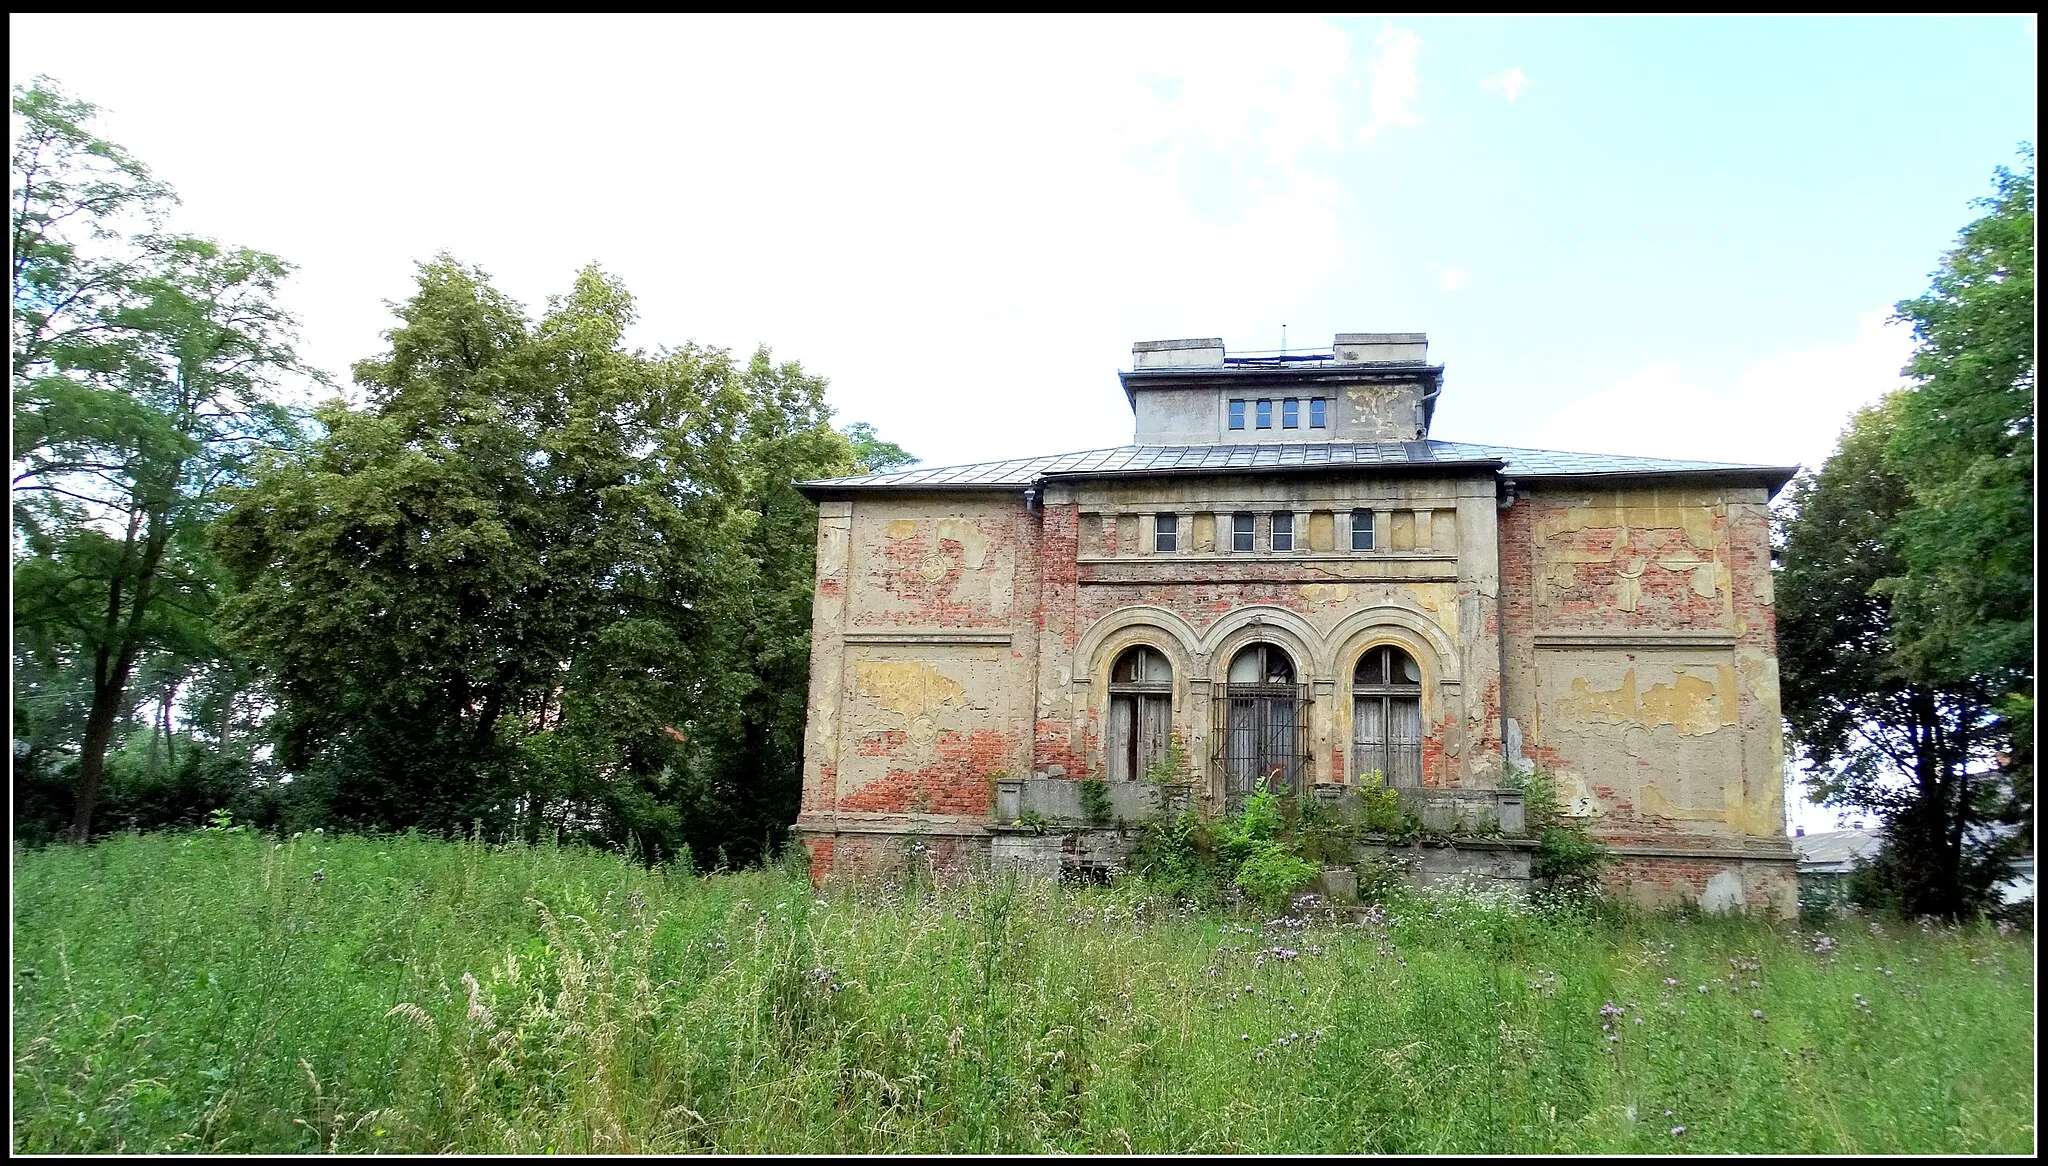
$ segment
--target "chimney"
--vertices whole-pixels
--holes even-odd
[[[1222,367],[1225,362],[1224,342],[1219,338],[1137,341],[1133,346],[1133,370],[1198,367]]]
[[[1426,365],[1427,343],[1426,333],[1340,333],[1335,336],[1334,349],[1336,364],[1411,365]]]
[[[1795,827],[1795,837],[1803,837],[1805,833],[1803,826]]]

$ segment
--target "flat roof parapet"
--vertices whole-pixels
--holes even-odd
[[[1195,338],[1136,342],[1133,346],[1133,369],[1197,367],[1219,367],[1225,364],[1224,341],[1219,338]]]

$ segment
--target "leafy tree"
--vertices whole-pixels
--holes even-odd
[[[1924,296],[1897,304],[1898,317],[1913,324],[1918,347],[1906,371],[1918,383],[1903,397],[1885,454],[1887,466],[1904,484],[1911,502],[1900,511],[1894,539],[1901,563],[1887,586],[1899,608],[1898,651],[1915,673],[1932,677],[1980,679],[1998,693],[2031,693],[2033,645],[2034,287],[2034,168],[2032,147],[2023,147],[2024,171],[1996,169],[1994,195],[1976,203],[1988,213],[1964,228]]]
[[[880,473],[916,465],[920,459],[904,450],[900,445],[881,439],[872,424],[865,422],[854,422],[841,431],[851,444],[861,473]]]
[[[290,268],[273,255],[147,230],[171,198],[138,161],[84,129],[95,108],[66,98],[46,79],[13,94],[18,133],[13,159],[13,492],[15,629],[46,684],[72,683],[83,689],[74,700],[36,693],[41,707],[86,707],[78,732],[72,838],[89,837],[108,750],[129,707],[136,668],[159,653],[210,656],[205,620],[214,596],[215,570],[204,539],[219,488],[240,478],[256,449],[293,439],[293,419],[274,399],[278,381],[301,370],[290,346],[292,322],[276,305],[277,290]]]
[[[743,861],[768,846],[795,815],[816,517],[791,480],[851,471],[852,449],[827,423],[822,381],[762,353],[743,366],[718,349],[626,350],[631,297],[593,267],[535,323],[472,269],[444,255],[423,266],[385,354],[355,366],[368,407],[323,406],[319,441],[271,459],[218,525],[215,542],[241,588],[224,612],[233,640],[259,662],[278,696],[281,761],[319,794],[339,825],[460,830],[477,821],[496,834],[562,832],[660,858],[684,845]]]
[[[2000,871],[1997,850],[1970,829],[1992,815],[1988,786],[1972,783],[1972,767],[1982,768],[1992,744],[1992,713],[1983,684],[1930,681],[1901,660],[1895,604],[1883,583],[1905,569],[1894,541],[1899,515],[1912,504],[1907,484],[1887,467],[1886,456],[1907,401],[1903,391],[1854,416],[1834,453],[1817,474],[1802,475],[1789,490],[1781,522],[1776,603],[1783,710],[1794,738],[1812,769],[1816,801],[1875,810],[1886,824],[1887,878],[1894,904],[1911,913],[1956,914],[1982,906]]]

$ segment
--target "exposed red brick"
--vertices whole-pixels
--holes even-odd
[[[1005,767],[1013,749],[1007,734],[985,730],[964,735],[956,732],[941,733],[935,743],[938,761],[914,770],[891,768],[883,778],[869,783],[840,800],[841,810],[962,816],[985,816],[991,808],[993,791],[990,775]]]

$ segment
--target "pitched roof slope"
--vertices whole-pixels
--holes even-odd
[[[1429,465],[1497,468],[1504,476],[1519,478],[1654,475],[1740,474],[1769,481],[1774,492],[1797,468],[1525,449],[1432,440],[1400,442],[1308,442],[1232,445],[1125,446],[1032,458],[943,467],[928,467],[798,483],[807,492],[1023,487],[1056,477],[1105,477],[1242,471],[1404,467]]]

